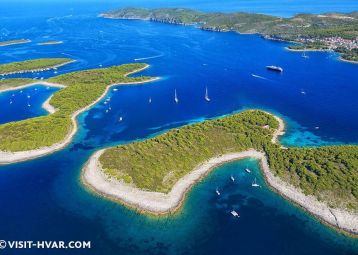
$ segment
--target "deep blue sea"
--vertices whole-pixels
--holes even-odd
[[[144,85],[118,87],[118,91],[109,91],[111,112],[105,113],[109,106],[102,101],[79,117],[80,129],[71,144],[59,152],[34,160],[0,167],[0,240],[91,240],[91,250],[58,250],[10,249],[0,250],[4,254],[286,254],[342,254],[349,255],[358,254],[358,241],[321,224],[317,220],[268,189],[264,182],[256,161],[246,160],[227,164],[214,171],[191,191],[182,210],[177,214],[164,217],[149,217],[97,196],[84,188],[80,181],[80,169],[92,153],[98,149],[148,137],[171,128],[252,108],[261,108],[279,115],[285,119],[288,129],[281,142],[289,146],[318,146],[328,144],[358,143],[358,65],[337,61],[338,54],[310,51],[308,59],[284,49],[289,44],[265,40],[255,35],[243,35],[202,31],[193,27],[137,21],[106,20],[95,16],[98,12],[120,6],[183,6],[206,10],[235,10],[254,11],[284,16],[289,16],[299,12],[351,11],[358,10],[357,1],[315,1],[314,5],[306,1],[270,1],[229,1],[225,2],[203,1],[166,2],[160,1],[147,2],[65,3],[7,3],[0,1],[0,39],[29,38],[33,43],[0,48],[0,63],[43,57],[71,57],[78,61],[58,69],[58,74],[90,68],[103,67],[138,61],[152,65],[142,74],[160,76],[161,80]],[[48,114],[40,105],[58,89],[37,85],[25,89],[0,93],[0,123],[4,123]],[[270,64],[280,65],[285,69],[282,74],[266,71],[265,66]],[[34,74],[25,74],[16,76],[37,78],[54,76],[53,71]],[[63,40],[63,44],[38,47],[37,43],[47,40]],[[250,186],[255,177],[262,188],[254,189]],[[229,212],[234,208],[242,217],[234,219]],[[204,100],[205,87],[209,89],[210,104]],[[174,89],[177,89],[179,104],[174,103]],[[248,165],[254,171],[249,175],[243,171]],[[214,191],[218,187],[223,195],[218,197]],[[230,181],[231,174],[235,177],[235,182]]]

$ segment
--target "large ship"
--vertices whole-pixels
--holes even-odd
[[[283,72],[283,68],[282,67],[270,65],[271,66],[267,66],[265,67],[269,70],[280,72]]]

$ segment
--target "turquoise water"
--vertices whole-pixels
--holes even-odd
[[[139,21],[122,21],[97,18],[95,13],[111,6],[76,4],[76,8],[70,11],[71,4],[56,7],[46,4],[25,13],[26,4],[13,9],[10,4],[0,10],[1,38],[30,38],[33,43],[0,48],[1,63],[32,58],[70,56],[78,61],[58,69],[59,74],[72,71],[131,62],[138,58],[152,66],[142,74],[163,77],[160,81],[140,86],[123,86],[109,92],[112,111],[106,113],[107,105],[102,101],[79,117],[80,129],[71,144],[61,151],[39,159],[0,167],[0,199],[3,206],[1,212],[0,240],[91,240],[92,250],[3,250],[5,254],[229,254],[358,254],[358,240],[344,236],[321,224],[315,219],[269,190],[264,183],[256,161],[246,160],[221,166],[192,189],[181,213],[160,218],[144,216],[111,201],[101,198],[84,188],[80,181],[80,170],[91,154],[98,149],[148,137],[171,128],[228,114],[250,108],[262,108],[283,116],[288,125],[287,133],[282,139],[283,144],[299,146],[350,143],[357,143],[358,139],[357,66],[335,60],[337,55],[310,51],[308,60],[295,53],[283,50],[288,44],[264,40],[257,36],[207,32],[190,27],[176,26]],[[54,90],[48,91],[46,87],[36,86],[22,91],[31,94],[31,112],[25,107],[27,98],[16,93],[18,106],[12,111],[9,104],[13,92],[0,93],[0,103],[7,114],[0,114],[1,123],[47,114],[40,106]],[[279,64],[286,69],[282,75],[268,72],[264,67],[268,64]],[[36,46],[37,42],[50,39],[64,40],[64,45]],[[228,211],[234,208],[242,215],[239,219],[232,218]],[[253,190],[251,184],[255,176],[262,188]],[[207,85],[211,99],[209,105],[203,98]],[[175,88],[181,103],[175,104],[173,98]],[[248,165],[254,172],[248,176],[243,170]],[[214,193],[217,186],[223,194],[220,198]],[[43,72],[42,77],[54,76],[54,72]],[[31,73],[18,76],[35,78]],[[230,182],[230,174],[235,176],[235,183]],[[153,103],[147,104],[150,96]]]

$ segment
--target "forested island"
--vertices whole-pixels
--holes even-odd
[[[20,44],[29,43],[32,41],[28,39],[18,39],[16,40],[0,41],[0,47],[2,46],[6,46]]]
[[[237,114],[181,127],[149,139],[102,150],[94,154],[85,167],[82,176],[83,180],[88,186],[106,196],[150,213],[168,213],[179,208],[186,193],[197,181],[214,167],[225,162],[247,157],[253,157],[261,160],[261,166],[268,182],[274,189],[334,226],[341,228],[353,233],[358,233],[358,146],[334,146],[311,148],[284,148],[275,141],[283,128],[277,118],[270,114],[259,110],[249,110]]]
[[[342,54],[342,59],[352,61],[358,61],[358,12],[354,12],[345,14],[341,13],[313,14],[299,14],[290,18],[284,18],[267,15],[241,12],[234,13],[204,12],[181,8],[166,8],[154,9],[132,8],[124,8],[119,10],[109,11],[100,15],[101,17],[117,19],[137,19],[176,24],[193,25],[205,30],[225,32],[230,31],[253,34],[255,33],[260,34],[268,39],[280,40],[296,42],[300,45],[289,46],[293,49],[328,50],[336,51]]]
[[[24,160],[42,155],[47,154],[62,148],[70,142],[77,129],[77,124],[75,119],[78,114],[94,104],[104,96],[110,86],[120,84],[135,84],[147,82],[157,79],[156,77],[139,76],[131,77],[127,75],[143,70],[149,66],[145,64],[137,63],[135,64],[127,64],[105,68],[94,69],[69,73],[61,75],[39,82],[64,86],[64,88],[54,93],[49,102],[52,108],[57,110],[52,114],[0,125],[0,163],[9,163],[20,160]],[[23,82],[22,80],[7,79],[2,81],[3,85],[7,83],[9,84]]]
[[[9,64],[0,64],[0,75],[6,75],[20,73],[34,72],[45,71],[57,68],[73,62],[75,61],[69,58],[42,58],[40,59],[33,59],[24,61],[8,63]]]

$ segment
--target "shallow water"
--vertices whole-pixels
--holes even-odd
[[[265,185],[255,161],[247,160],[221,166],[193,189],[180,214],[161,218],[143,216],[118,204],[99,197],[85,189],[80,182],[80,170],[87,159],[97,149],[144,138],[171,128],[251,108],[262,108],[283,116],[288,126],[288,133],[281,139],[284,144],[300,146],[358,142],[358,135],[357,66],[336,60],[336,55],[321,52],[309,53],[310,59],[301,58],[301,54],[283,50],[288,44],[264,40],[257,36],[207,32],[195,28],[138,21],[105,20],[90,14],[57,17],[54,12],[53,17],[35,15],[26,21],[2,16],[3,32],[9,31],[9,35],[32,39],[33,43],[0,48],[1,63],[33,58],[71,56],[76,62],[58,69],[58,74],[78,70],[131,62],[138,58],[152,66],[142,74],[163,77],[160,81],[144,85],[118,87],[118,91],[111,90],[107,96],[111,98],[110,103],[104,104],[105,99],[79,117],[80,129],[71,144],[63,150],[36,160],[0,167],[0,198],[4,206],[0,213],[1,220],[0,239],[11,240],[91,240],[93,248],[85,254],[247,254],[358,254],[357,240],[346,237],[319,223],[313,218],[269,190]],[[52,92],[39,86],[25,89],[31,94],[33,112],[27,114],[26,97],[16,101],[20,105],[11,113],[8,107],[13,92],[0,93],[0,104],[6,106],[5,114],[0,114],[0,123],[47,114],[40,106]],[[269,73],[264,67],[269,64],[277,64],[285,68],[284,74]],[[63,40],[62,45],[36,46],[37,42],[50,39]],[[34,250],[6,250],[6,254],[34,254]],[[262,188],[254,189],[250,186],[255,175]],[[234,207],[242,216],[234,220],[229,213]],[[71,254],[77,251],[51,250],[51,254]],[[211,103],[204,101],[205,86],[208,87]],[[178,91],[179,104],[174,104],[174,88]],[[254,172],[248,176],[243,170],[248,165]],[[45,78],[55,75],[52,71],[39,74]],[[216,197],[215,188],[220,187],[222,197]],[[48,250],[36,250],[36,254],[48,254]],[[231,173],[236,177],[235,183],[229,182]],[[31,73],[22,76],[33,77]],[[106,113],[110,105],[112,110]]]

